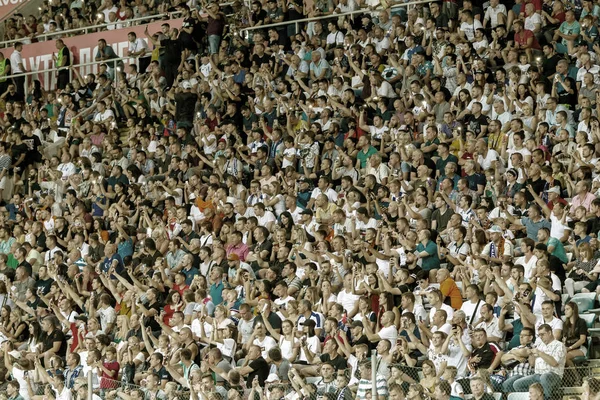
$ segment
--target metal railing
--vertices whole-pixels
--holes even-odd
[[[384,8],[380,8],[373,10],[367,8],[363,8],[358,10],[342,13],[338,13],[322,16],[299,19],[291,21],[287,21],[251,27],[244,28],[239,31],[245,35],[245,34],[255,30],[267,30],[272,27],[287,26],[295,24],[296,32],[299,32],[299,24],[313,22],[319,20],[341,18],[339,17],[350,16],[372,12],[382,11]],[[432,1],[410,1],[403,3],[394,5],[388,8],[392,11],[413,5],[430,4]]]
[[[120,61],[124,64],[134,64],[138,65],[138,59],[133,57],[119,57],[108,60],[96,61],[82,63],[66,67],[57,67],[11,75],[6,78],[11,79],[17,77],[25,77],[25,93],[28,93],[29,83],[28,77],[43,74],[42,81],[45,82],[54,78],[54,74],[50,75],[51,73],[55,73],[59,71],[68,70],[69,72],[69,81],[73,81],[73,68],[78,68],[82,78],[89,73],[95,73],[98,68],[88,68],[103,64],[107,64],[109,65]],[[116,68],[115,78],[114,82],[118,84],[120,68]]]
[[[58,39],[60,37],[67,36],[72,33],[77,34],[84,34],[93,33],[89,31],[100,30],[104,28],[108,29],[109,26],[123,25],[123,28],[139,25],[136,22],[148,20],[161,20],[165,17],[170,17],[167,19],[173,19],[173,17],[178,17],[181,13],[179,10],[171,13],[164,13],[130,19],[123,21],[106,22],[102,24],[98,24],[84,27],[65,30],[49,33],[44,33],[33,37],[36,39],[44,38],[46,40]],[[10,47],[8,45],[18,42],[22,42],[30,38],[20,38],[0,42],[0,48]],[[233,4],[233,2],[227,2],[225,3],[220,3],[220,7],[229,6]],[[225,15],[228,17],[235,15],[235,13]],[[250,2],[245,0],[245,4]]]
[[[49,33],[45,33],[35,36],[36,39],[43,38],[46,40],[58,39],[60,37],[67,36],[70,34],[88,34],[92,30],[107,28],[112,25],[123,24],[124,28],[134,26],[136,22],[150,20],[159,20],[165,17],[172,17],[181,14],[177,11],[172,13],[164,13],[130,19],[124,21],[112,22],[88,26],[87,27],[77,28]],[[23,42],[24,38],[16,39],[0,42],[0,49],[17,42]]]

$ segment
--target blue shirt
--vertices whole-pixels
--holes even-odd
[[[186,270],[185,268],[181,270],[181,273],[185,274],[186,278],[185,281],[186,285],[191,285],[193,280],[195,276],[199,274],[199,270],[196,268],[192,266],[189,270]]]
[[[133,255],[133,242],[131,238],[127,239],[127,240],[119,242],[118,247],[118,253],[121,257],[122,258]]]
[[[104,272],[108,272],[114,260],[117,260],[118,263],[115,272],[120,275],[123,272],[124,268],[122,257],[117,253],[113,255],[112,255],[110,259],[106,257],[102,265],[102,271]]]

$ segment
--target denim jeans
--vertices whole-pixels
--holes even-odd
[[[524,377],[525,376],[519,375],[515,375],[511,377],[510,377],[505,381],[502,384],[502,392],[507,393],[515,392],[516,391],[513,385],[518,380]]]
[[[559,392],[562,379],[559,375],[551,372],[541,374],[536,374],[519,379],[513,383],[514,390],[518,392],[527,392],[532,384],[537,382],[541,384],[544,390],[544,397],[546,400],[554,398],[559,398],[563,396]]]

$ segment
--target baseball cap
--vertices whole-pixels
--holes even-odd
[[[312,319],[308,319],[304,321],[303,321],[301,325],[306,326],[310,326],[315,327],[316,325],[315,321],[312,320]]]
[[[490,229],[487,230],[487,232],[492,233],[503,233],[502,229],[497,225],[493,225]]]
[[[232,253],[227,256],[227,260],[232,261],[239,261],[240,259],[240,257],[236,254],[234,253]]]
[[[560,194],[560,190],[558,186],[555,186],[547,190],[547,193],[551,193]]]
[[[182,88],[188,90],[186,89],[190,89],[192,88],[190,82],[186,81],[185,80],[182,84]]]
[[[351,324],[351,328],[355,328],[358,327],[363,328],[364,326],[362,322],[363,321],[353,321]]]

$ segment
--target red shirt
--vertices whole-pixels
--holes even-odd
[[[103,367],[111,371],[117,372],[112,377],[104,372],[104,370],[102,370],[100,386],[100,389],[112,389],[116,388],[119,384],[118,379],[118,374],[120,367],[119,363],[115,361],[110,362],[103,362]]]
[[[527,43],[529,38],[533,38],[533,40],[530,47],[533,49],[540,49],[539,43],[537,41],[532,31],[526,29],[522,29],[524,30],[519,34],[515,33],[514,35],[514,39],[515,43],[519,44],[519,46],[527,46]]]
[[[526,0],[525,3],[532,3],[534,6],[536,11],[541,11],[542,9],[542,1],[540,0]],[[525,7],[521,8],[524,9],[524,8]]]
[[[181,286],[176,284],[173,285],[173,290],[177,291],[181,296],[183,299],[183,292],[188,289],[189,289],[189,285],[187,285],[186,286],[185,281]]]

